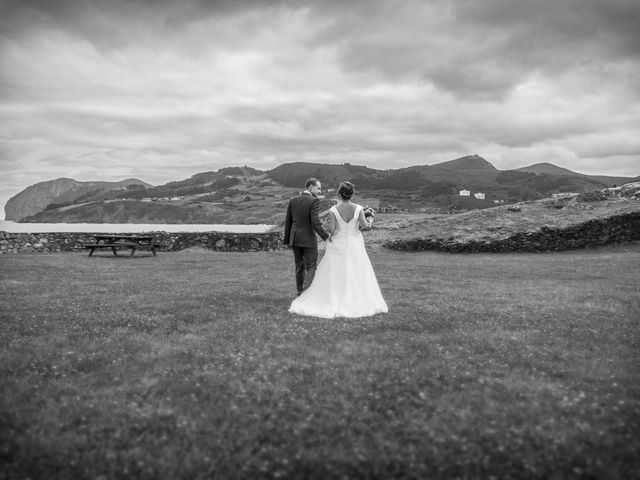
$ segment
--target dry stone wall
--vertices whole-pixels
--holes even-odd
[[[155,239],[155,243],[160,245],[159,251],[176,251],[192,247],[199,247],[222,251],[271,251],[283,249],[282,232],[274,232],[250,234],[246,233],[211,232],[185,233],[151,232]],[[18,233],[0,232],[0,254],[40,252],[44,253],[70,251],[85,251],[84,245],[95,241],[92,233],[71,232],[65,233]]]
[[[430,250],[457,253],[496,252],[538,252],[567,250],[623,243],[640,240],[640,212],[633,212],[603,219],[591,220],[584,223],[561,229],[545,227],[533,232],[521,232],[507,238],[487,241],[472,241],[462,242],[448,239],[416,238],[386,241],[383,246],[392,249],[406,251],[419,251]],[[159,251],[171,252],[193,247],[199,247],[221,251],[271,251],[283,249],[283,231],[255,234],[217,232],[185,233],[152,232],[159,247]],[[84,245],[93,242],[93,233],[16,233],[0,232],[0,253],[5,254],[15,253],[81,251],[85,250]]]
[[[591,220],[583,223],[560,229],[545,227],[533,232],[519,232],[508,238],[485,241],[473,241],[463,242],[452,240],[425,238],[413,238],[386,242],[382,245],[391,249],[406,251],[424,251],[428,250],[455,253],[501,252],[537,252],[558,251],[617,244],[640,240],[640,212],[633,212],[602,219]]]

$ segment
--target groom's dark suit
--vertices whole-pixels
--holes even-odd
[[[294,255],[296,271],[296,283],[298,294],[307,288],[311,283],[315,274],[318,254],[316,232],[325,241],[329,236],[322,226],[319,216],[319,200],[306,191],[296,197],[292,198],[288,205],[285,226],[284,243],[292,248]]]

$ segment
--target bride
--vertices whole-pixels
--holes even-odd
[[[328,230],[331,234],[330,242],[326,242],[325,253],[318,267],[311,286],[292,302],[289,312],[301,315],[329,318],[341,317],[354,318],[388,312],[387,304],[383,298],[371,263],[365,249],[364,239],[359,227],[370,229],[373,219],[366,219],[362,206],[351,202],[354,191],[354,185],[346,181],[341,183],[338,192],[340,202],[330,209]]]

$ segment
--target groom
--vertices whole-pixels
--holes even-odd
[[[317,197],[321,190],[321,182],[315,178],[311,178],[306,181],[305,190],[297,197],[292,198],[288,205],[285,226],[284,241],[286,245],[290,246],[294,253],[297,291],[299,296],[312,283],[315,273],[318,255],[316,232],[325,242],[330,236],[323,228],[319,215],[319,201]]]

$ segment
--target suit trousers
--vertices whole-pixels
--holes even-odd
[[[294,254],[295,266],[296,284],[298,295],[312,284],[317,265],[318,253],[317,247],[303,247],[291,246]]]

